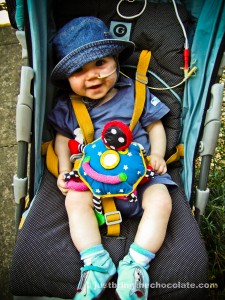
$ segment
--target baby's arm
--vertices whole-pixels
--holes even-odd
[[[56,134],[55,143],[55,151],[58,157],[58,164],[59,174],[57,182],[58,187],[63,194],[66,195],[68,191],[68,189],[65,185],[64,174],[71,171],[72,167],[70,160],[70,151],[68,145],[69,138],[66,137],[59,133]]]
[[[162,123],[160,120],[153,123],[146,127],[147,133],[148,131],[151,146],[150,161],[151,166],[152,166],[156,173],[161,175],[167,172],[167,167],[164,159],[166,148],[166,136],[164,128]]]

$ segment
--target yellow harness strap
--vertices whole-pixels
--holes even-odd
[[[148,80],[146,75],[150,61],[151,57],[151,51],[143,50],[140,55],[139,60],[137,67],[136,77],[135,84],[135,97],[134,110],[132,118],[130,123],[130,127],[131,131],[133,130],[141,116],[144,107],[146,96],[146,87]],[[87,109],[84,103],[79,98],[74,95],[70,95],[71,100],[73,108],[76,118],[84,136],[85,144],[92,142],[94,137],[94,129],[93,124]],[[107,198],[102,198],[102,203],[105,215],[106,222],[107,226],[107,236],[120,236],[120,224],[122,220],[121,215],[119,211],[117,211],[113,197]],[[47,145],[43,145],[43,152],[47,152],[46,155],[46,161],[48,170],[56,177],[58,176],[58,159],[54,151],[53,144],[53,140]],[[177,160],[182,156],[182,144],[177,147],[177,152],[173,155],[167,160],[167,164]]]
[[[107,231],[107,236],[119,236],[120,234],[120,224],[122,221],[121,215],[120,211],[117,210],[113,197],[109,197],[105,198],[101,198],[104,211],[105,221],[106,219]]]
[[[85,105],[81,100],[80,98],[76,98],[75,100],[75,95],[70,95],[74,112],[76,116],[76,118],[81,129],[85,140],[85,144],[91,143],[93,141],[94,135],[94,129],[93,124],[87,109]]]
[[[76,116],[79,125],[81,129],[84,136],[85,142],[85,144],[90,143],[93,141],[94,133],[94,129],[93,124],[87,109],[84,103],[73,95],[70,95],[74,112]],[[109,197],[101,199],[102,203],[107,227],[107,236],[119,236],[120,234],[120,224],[122,220],[121,215],[119,211],[117,211],[113,197]]]
[[[146,85],[148,80],[146,75],[148,68],[151,56],[151,51],[143,50],[140,55],[138,64],[137,68],[135,84],[135,99],[134,110],[132,118],[130,125],[130,129],[133,130],[141,115],[143,111],[144,106],[146,97]],[[84,103],[78,98],[74,95],[70,95],[71,100],[74,111],[79,125],[84,135],[85,143],[89,143],[93,141],[94,131],[93,124],[87,109]],[[107,236],[120,236],[120,222],[122,221],[120,212],[116,208],[113,198],[103,198],[102,201],[107,227]]]
[[[180,144],[176,146],[176,152],[167,159],[166,164],[169,164],[177,161],[180,160],[181,157],[184,157],[184,145],[182,144]]]
[[[49,142],[45,142],[47,143],[42,144],[42,155],[46,155],[46,165],[48,170],[57,178],[58,176],[58,158],[54,150],[54,145],[53,147],[54,141],[52,140]]]
[[[151,57],[151,52],[147,50],[143,50],[140,55],[137,67],[137,69],[135,81],[135,99],[134,110],[131,122],[130,123],[130,127],[131,131],[133,130],[136,124],[140,118],[143,111],[144,106],[146,97],[146,86],[148,82],[148,80],[147,76],[146,76],[150,61]]]
[[[131,122],[130,123],[130,129],[133,130],[142,113],[144,106],[146,95],[146,85],[148,80],[146,75],[148,68],[151,56],[151,51],[143,50],[140,55],[140,56],[137,68],[135,84],[135,99],[134,110]],[[84,103],[79,98],[74,95],[70,95],[71,100],[74,112],[76,116],[79,125],[84,135],[85,143],[92,143],[94,136],[94,129],[93,124],[87,109]],[[105,214],[105,216],[107,227],[107,236],[120,236],[120,224],[122,220],[120,212],[116,208],[113,198],[107,198],[102,198],[102,203]],[[56,177],[58,176],[58,159],[54,151],[53,146],[53,140],[47,147],[43,146],[44,153],[47,150],[46,158],[48,170]]]

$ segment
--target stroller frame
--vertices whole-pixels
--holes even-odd
[[[218,71],[225,65],[223,53],[224,45],[225,10],[223,1],[213,1],[212,7],[215,15],[218,19],[208,19],[207,13],[200,13],[201,8],[207,7],[209,1],[199,4],[198,11],[188,0],[189,9],[192,9],[198,18],[197,26],[191,50],[192,52],[191,64],[198,66],[194,79],[189,79],[185,85],[182,115],[183,129],[180,141],[184,146],[184,153],[190,153],[180,160],[183,166],[182,179],[187,199],[190,201],[192,196],[193,172],[194,158],[197,151],[197,146],[200,139],[200,154],[202,157],[201,176],[197,190],[196,209],[196,217],[199,223],[203,214],[208,200],[209,192],[207,185],[207,181],[211,157],[213,156],[218,137],[220,124],[220,115],[222,100],[223,85],[218,83],[214,84]],[[19,147],[18,160],[18,171],[14,178],[14,188],[15,200],[17,204],[17,224],[19,224],[24,206],[25,198],[27,194],[28,179],[26,174],[27,164],[27,159],[21,161],[21,157],[27,156],[30,139],[30,134],[32,130],[32,122],[33,108],[35,112],[35,118],[34,122],[38,127],[34,135],[34,147],[32,147],[35,175],[33,181],[30,185],[30,197],[34,199],[39,188],[43,172],[43,157],[40,156],[42,140],[49,140],[48,132],[44,132],[43,136],[44,121],[45,115],[43,107],[47,109],[45,102],[46,97],[52,97],[53,91],[51,88],[47,88],[47,84],[43,86],[43,82],[48,82],[48,75],[44,66],[40,63],[39,59],[48,61],[47,60],[48,53],[34,53],[35,49],[40,49],[47,48],[48,39],[46,35],[42,40],[31,36],[32,40],[33,48],[31,57],[37,55],[38,59],[34,59],[32,63],[32,68],[28,66],[23,66],[21,73],[21,84],[20,95],[18,99],[17,118],[17,139]],[[27,13],[31,22],[30,26],[37,36],[47,31],[47,15],[51,5],[51,1],[45,1],[42,4],[42,10],[38,9],[38,1],[31,1],[27,0]],[[17,35],[23,47],[23,57],[26,64],[29,59],[26,53],[31,50],[27,49],[26,44],[28,37],[20,30]],[[207,33],[202,42],[207,51],[199,49],[199,40],[203,31]],[[33,78],[34,76],[34,97],[36,101],[34,109],[32,101],[33,96],[30,93]],[[205,76],[200,76],[199,69],[204,71]],[[40,25],[36,23],[41,17],[43,21]],[[24,26],[18,21],[17,27],[23,28]],[[205,117],[204,130],[201,122]],[[191,130],[192,124],[195,124],[195,130]],[[42,90],[36,87],[42,85]],[[14,299],[21,299],[18,295]],[[24,121],[24,115],[26,115],[26,121]],[[208,138],[214,136],[213,140]],[[193,145],[196,150],[193,152]],[[206,99],[201,102],[200,99]],[[22,295],[23,299],[27,299]],[[22,114],[18,111],[23,111]],[[209,107],[208,111],[205,110]]]

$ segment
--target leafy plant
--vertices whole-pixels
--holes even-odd
[[[203,216],[202,225],[201,229],[205,240],[209,258],[209,283],[216,283],[218,287],[209,291],[211,299],[221,299],[223,295],[225,299],[225,184],[223,183],[216,187],[215,185],[211,191],[209,202],[206,208],[205,215]]]
[[[3,10],[7,10],[7,7],[5,2],[1,2],[3,3],[0,3],[0,11]]]

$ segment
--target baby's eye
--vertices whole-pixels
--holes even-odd
[[[106,62],[102,59],[100,59],[96,61],[96,66],[101,66]]]

